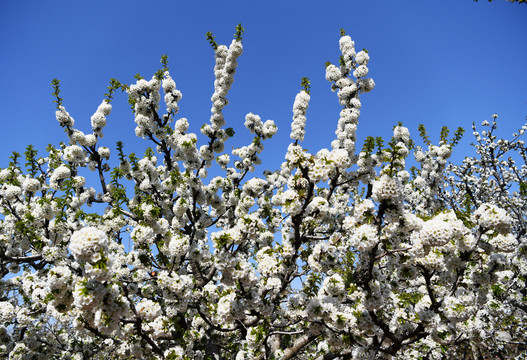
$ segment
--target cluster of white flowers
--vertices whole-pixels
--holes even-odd
[[[102,159],[108,160],[110,157],[110,149],[107,147],[99,147],[97,151],[99,155]]]
[[[441,192],[440,186],[443,184],[443,172],[445,171],[447,160],[451,156],[452,149],[451,145],[444,143],[441,146],[429,145],[427,151],[418,146],[414,153],[415,160],[420,164],[421,168],[417,175],[413,180],[413,185],[418,191],[410,191],[412,199],[410,200],[414,205],[419,213],[426,214],[434,213],[441,208],[441,204],[437,199]],[[410,184],[407,189],[411,189]]]
[[[69,248],[72,253],[78,261],[85,262],[94,263],[105,258],[108,253],[108,239],[106,235],[103,231],[93,227],[85,227],[73,233],[70,241]]]
[[[476,222],[482,227],[487,230],[493,230],[504,234],[510,231],[511,222],[511,218],[506,211],[500,208],[495,205],[488,203],[484,203],[475,211],[473,215]]]
[[[170,239],[169,245],[168,246],[168,250],[171,255],[176,257],[180,257],[185,255],[189,249],[189,241],[187,237],[179,234],[175,235],[173,235]]]
[[[26,192],[30,193],[34,193],[41,189],[41,184],[39,180],[28,177],[26,177],[22,183],[22,187]]]
[[[212,114],[210,119],[213,130],[219,130],[225,123],[224,117],[222,111],[224,107],[229,103],[226,97],[234,81],[234,75],[238,64],[236,59],[243,53],[243,46],[241,41],[234,39],[228,49],[225,45],[219,45],[215,51],[215,57],[216,61],[214,69],[215,80],[214,83],[214,92],[211,98],[213,105],[211,109]]]
[[[12,302],[4,301],[0,301],[0,321],[3,323],[12,322],[16,315],[15,311],[15,307],[10,303]]]
[[[8,200],[14,200],[18,197],[17,196],[21,195],[22,191],[20,187],[18,186],[12,185],[8,185],[6,186],[5,186],[2,192],[2,195]]]
[[[154,111],[157,111],[159,106],[160,92],[161,82],[154,76],[149,82],[144,79],[140,79],[134,84],[129,87],[128,92],[130,97],[135,103],[134,107],[136,128],[135,127],[135,135],[144,138],[149,134],[155,134],[159,132],[159,125],[154,116]]]
[[[75,130],[71,133],[70,137],[70,141],[74,144],[78,143],[79,145],[89,147],[93,147],[97,142],[97,137],[93,134],[85,134],[81,131],[79,130]]]
[[[453,230],[452,225],[447,222],[436,218],[431,220],[427,221],[423,224],[421,229],[420,238],[424,245],[437,246],[441,246],[446,244],[453,239]]]
[[[167,112],[171,112],[176,113],[179,111],[178,103],[182,97],[182,93],[176,87],[175,81],[171,78],[168,71],[165,71],[164,76],[165,77],[162,81],[162,87],[165,94],[164,98],[167,108]]]
[[[518,242],[513,234],[502,235],[504,234],[499,234],[489,238],[488,242],[493,246],[499,251],[508,253],[513,252],[518,248]]]
[[[50,178],[50,186],[55,189],[59,189],[60,188],[60,184],[59,182],[70,177],[71,175],[71,171],[67,166],[63,165],[62,165],[57,168],[54,171],[51,177]]]
[[[56,112],[56,118],[59,123],[63,126],[73,127],[74,125],[74,120],[66,110],[63,106],[59,106],[57,111]]]
[[[353,233],[350,238],[350,245],[356,249],[361,252],[365,252],[373,248],[378,243],[377,230],[374,226],[366,224],[361,225],[353,231]]]
[[[324,279],[321,290],[327,294],[333,296],[338,296],[343,294],[345,290],[345,286],[344,281],[340,275],[336,274],[328,277]]]
[[[48,283],[49,289],[51,294],[53,294],[53,298],[50,304],[54,306],[58,310],[62,312],[69,310],[73,300],[72,296],[68,296],[68,292],[70,291],[70,284],[72,280],[72,273],[70,269],[64,266],[57,266],[51,270],[48,279]]]
[[[339,40],[339,44],[340,50],[342,53],[343,59],[346,67],[348,71],[350,70],[353,65],[353,58],[356,54],[355,48],[355,44],[351,37],[347,35],[343,35]]]
[[[148,299],[143,299],[136,305],[136,309],[139,315],[144,319],[148,321],[153,321],[162,314],[161,307],[158,303]]]
[[[336,138],[332,143],[333,149],[346,149],[351,159],[355,150],[356,134],[358,119],[360,115],[360,109],[362,105],[359,96],[361,92],[367,92],[372,90],[374,86],[373,80],[365,77],[368,73],[367,64],[369,60],[369,56],[365,50],[361,51],[357,54],[355,50],[355,46],[354,41],[346,35],[341,37],[339,43],[343,62],[340,69],[334,65],[330,64],[326,67],[326,79],[331,82],[334,82],[333,89],[338,91],[339,102],[345,108],[341,111],[336,132]],[[355,81],[347,76],[352,69],[353,71],[353,76],[358,79]]]
[[[303,90],[296,95],[293,107],[293,121],[291,127],[291,139],[298,141],[303,141],[305,133],[306,119],[307,107],[308,109],[310,99],[310,95],[305,91]]]
[[[369,56],[367,52],[363,50],[356,54],[355,61],[360,65],[367,65],[369,61]]]
[[[86,155],[84,151],[80,146],[76,145],[72,145],[67,147],[64,151],[63,159],[69,162],[82,165],[86,160]]]
[[[299,214],[302,209],[302,203],[296,191],[290,189],[282,193],[280,197],[280,203],[283,207],[284,211],[292,215]]]
[[[401,186],[398,179],[391,177],[387,174],[383,174],[380,178],[373,183],[372,197],[375,201],[380,202],[384,200],[395,202],[400,199],[401,193]]]
[[[394,128],[393,133],[394,139],[405,144],[409,144],[410,140],[410,133],[408,129],[408,128],[399,125]]]
[[[332,64],[329,64],[326,68],[326,80],[332,82],[334,82],[338,80],[342,77],[342,74],[339,68],[336,66]]]
[[[281,266],[279,258],[276,257],[271,248],[267,247],[263,247],[257,254],[256,258],[258,261],[258,270],[262,275],[266,277],[270,277],[274,276],[282,271],[283,267]]]
[[[107,121],[107,117],[111,112],[112,107],[110,103],[104,100],[99,106],[94,114],[91,118],[91,124],[93,132],[98,136],[102,138],[102,130],[106,125]]]

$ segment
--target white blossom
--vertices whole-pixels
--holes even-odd
[[[85,227],[80,230],[75,232],[71,237],[69,248],[78,261],[92,262],[93,263],[98,261],[105,257],[108,251],[108,238],[104,232],[94,227]]]

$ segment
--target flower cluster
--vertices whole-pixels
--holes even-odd
[[[138,80],[136,84],[131,85],[128,90],[129,95],[131,100],[135,103],[134,108],[136,126],[135,131],[136,136],[145,138],[149,134],[154,134],[160,131],[159,124],[154,116],[154,113],[157,109],[160,97],[160,92],[161,82],[154,76],[149,82],[144,79]]]
[[[501,233],[506,233],[510,231],[511,222],[512,220],[506,211],[492,204],[484,203],[473,213],[474,219],[479,225],[485,229],[497,231]]]
[[[296,95],[293,107],[293,121],[291,127],[291,139],[299,141],[303,141],[305,133],[306,118],[306,114],[307,110],[309,104],[310,96],[306,91],[302,90],[301,92]]]
[[[95,135],[102,137],[102,129],[106,126],[107,120],[107,116],[111,113],[112,105],[106,101],[103,101],[99,106],[94,114],[91,118],[91,123],[92,129]]]
[[[85,227],[80,230],[75,232],[71,237],[69,245],[69,249],[78,261],[84,262],[95,263],[106,257],[108,253],[108,239],[105,233],[102,231],[92,227]]]
[[[165,77],[162,81],[162,87],[165,94],[164,98],[167,108],[167,112],[171,112],[176,113],[179,111],[178,102],[182,99],[182,94],[176,87],[175,81],[169,75],[168,71],[165,71],[164,76]]]

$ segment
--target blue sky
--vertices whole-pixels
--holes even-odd
[[[324,62],[338,62],[339,29],[343,27],[356,43],[357,49],[367,48],[370,55],[370,74],[376,82],[376,89],[362,97],[363,106],[358,131],[359,140],[368,135],[390,137],[393,124],[401,121],[417,137],[417,124],[424,123],[436,140],[441,126],[470,128],[473,121],[479,123],[498,112],[502,136],[507,136],[524,124],[527,113],[527,5],[498,0],[493,2],[465,0],[288,1],[282,0],[221,2],[217,1],[0,1],[0,73],[4,84],[0,88],[0,103],[3,109],[0,148],[0,167],[6,166],[11,151],[23,152],[28,143],[42,151],[48,143],[56,144],[67,139],[55,118],[50,83],[53,78],[60,78],[65,107],[76,120],[76,126],[86,132],[90,130],[90,118],[103,98],[110,77],[129,84],[137,72],[149,79],[158,67],[161,54],[168,54],[171,74],[183,95],[179,116],[188,118],[192,128],[196,130],[209,119],[212,93],[214,54],[205,38],[206,31],[212,31],[219,43],[230,43],[235,26],[241,22],[245,28],[244,50],[229,98],[230,104],[224,112],[229,126],[234,127],[238,136],[226,145],[241,146],[251,138],[243,127],[245,113],[252,112],[276,122],[280,131],[268,144],[263,156],[263,167],[278,169],[288,144],[293,101],[304,75],[310,78],[312,86],[305,147],[313,152],[331,145],[340,109],[337,98],[324,78]],[[135,138],[133,117],[124,94],[117,94],[102,144],[115,150],[115,141],[124,140],[126,151],[141,152],[143,142]],[[465,140],[454,154],[454,159],[460,159],[471,152],[467,145],[472,141],[469,130]]]

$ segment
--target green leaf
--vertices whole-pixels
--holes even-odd
[[[245,29],[242,27],[241,23],[237,25],[235,29],[236,29],[235,38],[238,41],[242,41],[242,36],[244,32]]]
[[[233,137],[235,133],[236,132],[232,129],[234,128],[228,128],[226,129],[225,130],[226,133],[229,137]]]
[[[214,39],[216,39],[210,31],[206,33],[206,38],[211,46],[214,50],[217,50],[218,46],[218,45]]]
[[[55,78],[55,79],[52,80],[51,84],[54,90],[55,91],[51,94],[55,97],[55,100],[53,102],[57,104],[56,108],[59,109],[59,108],[62,104],[63,99],[59,96],[60,94],[60,80],[59,80]]]
[[[303,77],[301,81],[301,86],[304,91],[308,94],[310,94],[310,82],[309,78],[305,77]]]

